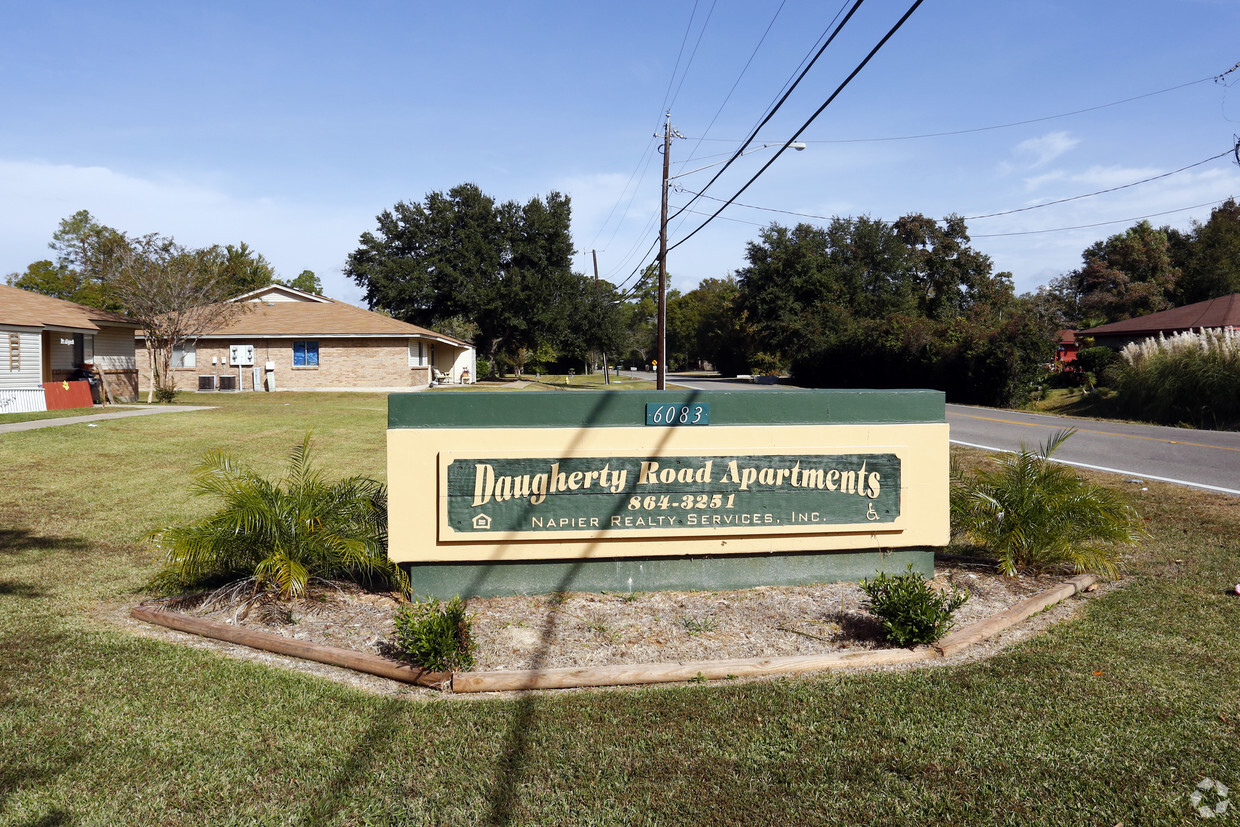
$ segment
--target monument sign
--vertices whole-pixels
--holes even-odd
[[[946,544],[948,532],[948,443],[942,394],[934,391],[768,391],[722,392],[586,392],[410,393],[388,397],[389,557],[410,567],[415,591],[446,596],[550,591],[725,587],[854,579],[882,570],[932,570],[932,547]]]

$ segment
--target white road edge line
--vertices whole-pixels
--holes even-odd
[[[1189,487],[1236,495],[1240,496],[1240,490],[1237,490],[1200,483],[1145,474],[1138,472],[1057,459],[1052,457],[1052,462],[1093,470],[1137,477]],[[985,450],[1007,453],[1016,453],[1010,449],[1005,449],[954,440],[948,440],[953,444]]]

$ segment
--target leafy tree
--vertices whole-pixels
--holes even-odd
[[[1213,210],[1205,225],[1194,222],[1192,230],[1177,247],[1183,273],[1175,291],[1177,304],[1189,304],[1240,292],[1240,206],[1235,199],[1229,199]]]
[[[9,285],[41,294],[90,306],[99,306],[98,286],[84,283],[80,273],[63,264],[55,264],[49,260],[41,260],[30,264],[24,273],[12,273],[5,279]]]
[[[743,334],[738,326],[734,305],[739,289],[734,278],[716,279],[702,279],[697,288],[683,295],[669,296],[667,316],[668,351],[678,356],[682,362],[694,366],[703,361],[711,363],[716,369],[726,373],[737,373],[743,365]]]
[[[226,245],[223,251],[223,256],[219,269],[219,277],[227,283],[230,296],[241,295],[277,282],[274,269],[264,256],[255,252],[244,241],[236,245]]]
[[[963,220],[953,216],[940,223],[913,213],[891,224],[870,218],[833,219],[825,229],[802,224],[791,230],[773,223],[746,249],[749,266],[738,272],[738,331],[743,331],[750,354],[762,353],[765,362],[790,362],[796,381],[812,386],[863,387],[935,386],[944,389],[953,400],[1004,404],[1020,399],[1031,372],[1053,352],[1053,333],[1013,295],[1010,273],[993,274],[990,258],[971,249]]]
[[[622,348],[626,360],[636,364],[644,364],[655,358],[657,351],[657,266],[651,264],[643,272],[639,280],[632,290],[629,300],[621,305],[622,320],[625,336]]]
[[[308,269],[302,271],[297,277],[291,280],[281,280],[277,279],[276,283],[299,290],[317,295],[322,295],[323,288],[320,280],[314,272]]]
[[[157,392],[166,395],[175,391],[171,365],[173,349],[192,340],[248,309],[244,303],[225,302],[234,292],[234,283],[221,275],[226,255],[217,247],[191,249],[178,244],[171,238],[151,234],[131,239],[118,233],[112,242],[109,256],[108,291],[127,315],[140,323],[145,332],[145,341],[152,372],[148,402],[153,400]]]
[[[377,216],[378,231],[362,233],[359,248],[350,255],[344,272],[365,290],[368,307],[387,309],[396,318],[433,328],[454,317],[471,320],[478,328],[475,345],[492,362],[498,354],[524,348],[535,351],[541,343],[562,341],[574,297],[580,294],[571,268],[570,199],[555,192],[522,205],[514,202],[497,203],[473,184],[461,184],[446,193],[432,192],[420,203],[401,202]]]
[[[969,237],[964,219],[954,215],[939,222],[919,214],[912,214],[898,219],[893,226],[895,233],[911,249],[912,277],[918,314],[930,319],[945,320],[967,315],[995,311],[1009,305],[1013,292],[1011,273],[992,274],[992,263],[989,257],[969,247]]]
[[[107,310],[122,310],[108,291],[107,278],[112,268],[111,258],[122,235],[116,231],[98,223],[88,211],[82,210],[61,221],[48,247],[55,252],[55,262],[46,260],[32,263],[24,274],[12,273],[6,278],[9,284],[43,294]]]
[[[831,258],[832,244],[826,230],[804,223],[790,229],[774,223],[760,232],[760,241],[748,243],[746,256],[749,264],[737,273],[739,292],[737,303],[741,321],[761,345],[758,349],[769,352],[792,353],[800,343],[817,336],[823,325],[842,315],[847,316],[845,292],[832,266]]]
[[[402,570],[389,560],[386,553],[387,523],[386,486],[373,479],[357,476],[329,483],[312,463],[310,435],[292,450],[284,480],[270,481],[248,470],[222,449],[208,452],[196,470],[192,491],[195,495],[219,498],[222,507],[210,515],[181,526],[169,526],[148,535],[148,542],[166,554],[165,566],[158,579],[168,586],[183,587],[222,577],[253,577],[258,587],[277,590],[283,598],[301,596],[312,578],[349,577],[367,582],[379,580],[407,590],[408,582]]]
[[[1070,467],[1051,461],[1051,456],[1075,431],[1059,431],[1035,452],[1024,448],[1013,454],[1001,454],[991,458],[996,468],[970,473],[957,466],[952,471],[951,508],[953,536],[992,552],[1004,574],[1013,575],[1023,571],[1047,571],[1064,567],[1113,575],[1120,549],[1146,536],[1142,518],[1119,492],[1084,480]]]
[[[626,340],[626,333],[623,322],[624,315],[614,286],[602,280],[596,284],[593,279],[578,275],[577,293],[569,300],[576,309],[571,311],[569,323],[559,344],[561,352],[588,360],[591,354],[605,354],[613,359],[618,356]]]
[[[1180,274],[1172,259],[1170,242],[1166,231],[1153,228],[1148,221],[1142,221],[1122,233],[1096,243],[1084,251],[1082,267],[1052,282],[1051,287],[1057,294],[1070,320],[1085,328],[1144,315],[1170,308]]]

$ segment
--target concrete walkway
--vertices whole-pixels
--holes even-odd
[[[145,407],[109,406],[106,412],[79,416],[55,418],[0,424],[0,434],[51,427],[130,417],[207,410],[212,410],[212,406],[165,405],[157,407]],[[124,408],[118,411],[113,408]]]

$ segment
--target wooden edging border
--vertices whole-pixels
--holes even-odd
[[[947,657],[989,638],[1056,603],[1092,587],[1099,579],[1093,575],[1078,575],[1053,588],[1026,599],[1004,611],[949,634],[932,647],[860,651],[813,656],[737,659],[676,663],[660,663],[465,673],[433,672],[371,654],[313,644],[265,632],[260,632],[145,606],[134,607],[130,613],[135,619],[198,635],[415,684],[465,693],[641,684],[790,674],[867,666],[893,665]]]
[[[129,614],[138,620],[205,637],[243,645],[256,649],[346,668],[395,680],[435,688],[450,688],[453,676],[451,672],[435,672],[408,665],[373,654],[309,643],[270,633],[257,631],[146,606],[137,606]]]

